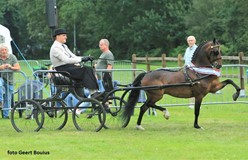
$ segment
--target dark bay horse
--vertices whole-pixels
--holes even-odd
[[[142,117],[149,107],[157,109],[163,112],[166,119],[169,119],[169,113],[167,109],[156,105],[156,102],[162,99],[163,95],[166,94],[176,97],[181,98],[186,98],[195,97],[195,102],[194,113],[195,117],[194,122],[194,128],[201,128],[198,124],[198,119],[200,111],[200,107],[203,99],[208,93],[214,93],[219,90],[230,84],[236,89],[236,93],[233,94],[233,100],[236,101],[239,96],[240,92],[240,87],[235,84],[232,80],[228,79],[221,82],[219,80],[220,73],[219,69],[220,69],[222,65],[222,61],[220,45],[218,41],[214,39],[213,41],[208,41],[201,44],[198,47],[195,51],[190,64],[184,67],[177,71],[173,71],[166,69],[162,69],[153,71],[146,73],[142,73],[134,80],[133,85],[135,87],[139,87],[143,88],[151,86],[164,86],[157,89],[144,89],[147,95],[147,99],[145,103],[141,106],[136,128],[141,130],[145,130],[141,125]],[[124,119],[128,118],[132,115],[135,106],[138,100],[140,89],[135,89],[130,92],[125,109],[123,115]],[[181,85],[175,85],[177,84],[183,84]]]

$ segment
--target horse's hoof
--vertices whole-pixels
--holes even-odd
[[[136,129],[139,130],[146,130],[140,125],[136,125]]]
[[[167,121],[169,119],[170,115],[169,111],[165,110],[163,111],[164,113],[164,117]]]
[[[194,125],[194,128],[196,129],[200,129],[203,128],[198,125]]]
[[[233,93],[233,100],[236,101],[238,99],[239,95],[239,93],[235,93],[234,95]]]

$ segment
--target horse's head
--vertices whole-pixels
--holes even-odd
[[[216,40],[214,39],[211,44],[210,49],[208,49],[208,53],[209,51],[208,55],[210,63],[212,66],[213,67],[219,69],[222,67],[222,53],[220,47],[220,43]]]
[[[196,50],[192,59],[192,63],[199,67],[210,67],[220,69],[222,66],[222,55],[220,47],[220,43],[215,39],[212,41],[208,41],[201,44],[200,44]]]

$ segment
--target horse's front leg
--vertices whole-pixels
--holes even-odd
[[[202,129],[201,128],[198,124],[198,118],[200,113],[200,109],[202,101],[202,98],[196,97],[195,100],[194,115],[195,113],[194,127],[194,128],[198,129]]]
[[[226,85],[230,84],[236,89],[236,93],[232,94],[234,95],[232,96],[234,101],[236,101],[240,94],[240,92],[241,88],[232,81],[233,80],[228,79],[221,82],[222,85],[220,89],[224,88]]]

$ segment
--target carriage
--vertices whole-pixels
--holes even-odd
[[[141,130],[145,130],[141,125],[142,117],[148,108],[154,108],[163,112],[166,119],[169,119],[169,113],[167,109],[156,105],[156,102],[160,100],[165,93],[180,98],[186,98],[195,97],[195,113],[194,128],[199,129],[198,119],[202,100],[209,93],[214,93],[219,90],[230,84],[236,89],[236,93],[233,94],[233,100],[237,100],[240,92],[240,87],[235,84],[232,80],[228,79],[221,82],[219,80],[219,70],[222,65],[220,43],[214,39],[213,41],[208,41],[200,44],[196,50],[192,59],[192,64],[175,71],[164,69],[149,72],[140,73],[131,85],[124,85],[124,87],[113,88],[107,92],[101,97],[86,97],[78,96],[75,91],[75,87],[84,87],[77,84],[71,79],[69,74],[65,72],[49,71],[45,71],[52,76],[51,80],[56,88],[56,93],[52,97],[44,98],[25,99],[18,102],[11,111],[11,122],[16,131],[20,132],[25,130],[38,131],[42,128],[45,129],[51,127],[55,129],[62,129],[68,121],[68,111],[72,112],[73,123],[78,130],[86,130],[99,131],[103,128],[111,128],[112,125],[116,125],[120,127],[126,127],[128,124],[133,113],[135,105],[137,102],[140,90],[145,90],[147,97],[146,102],[141,106],[136,128]],[[75,107],[67,107],[64,101],[69,94],[75,95],[79,100]],[[109,104],[110,101],[112,104],[111,109],[106,110],[105,104]],[[118,91],[123,91],[123,93],[120,97],[115,95]],[[128,95],[127,102],[124,98]],[[78,109],[81,113],[77,114]]]
[[[41,80],[45,79],[40,77],[50,75],[48,88],[53,92],[50,97],[44,98],[39,93],[42,83],[37,80],[19,87],[19,90],[24,91],[19,101],[14,106],[11,111],[11,116],[10,116],[12,125],[17,132],[34,131],[38,131],[41,129],[51,129],[60,130],[66,125],[70,114],[72,115],[72,120],[76,128],[80,130],[100,131],[103,127],[107,129],[113,125],[116,126],[122,126],[129,122],[127,120],[124,124],[120,119],[120,114],[118,114],[122,109],[126,102],[114,94],[120,89],[114,89],[112,85],[112,80],[105,82],[105,85],[112,86],[112,90],[95,97],[90,97],[87,89],[81,84],[75,83],[68,72],[45,70],[38,70],[33,73],[35,75],[41,75],[36,79]],[[75,88],[82,88],[85,96],[80,95],[76,92]],[[69,106],[68,102],[71,96],[78,100]],[[105,106],[110,103],[111,101],[111,109],[106,111]],[[29,94],[25,94],[28,90],[35,94]],[[109,112],[109,118],[105,115]],[[107,118],[109,123],[105,123]]]

